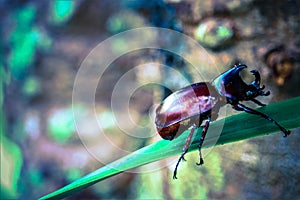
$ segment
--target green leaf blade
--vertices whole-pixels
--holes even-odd
[[[41,198],[42,199],[61,199],[103,180],[127,170],[169,157],[178,154],[182,153],[182,148],[185,142],[185,139],[189,133],[189,131],[185,131],[182,135],[172,141],[161,140],[155,143],[140,149],[122,158],[91,173],[72,183]],[[280,132],[279,128],[263,118],[245,113],[242,113],[237,115],[231,116],[224,119],[213,122],[211,124],[203,146],[205,148],[216,145],[220,145],[251,138]],[[290,99],[257,109],[260,111],[272,117],[273,118],[286,128],[291,130],[300,127],[300,97]],[[198,142],[201,136],[202,126],[197,130],[197,134],[193,141],[188,151],[193,151],[198,149]],[[215,130],[222,130],[221,136]]]

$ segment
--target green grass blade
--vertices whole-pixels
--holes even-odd
[[[181,153],[186,138],[190,131],[186,131],[179,137],[172,141],[161,140],[155,143],[140,149],[118,160],[95,171],[68,185],[41,198],[42,199],[60,199],[71,195],[79,191],[100,181],[130,169],[149,163]],[[216,144],[214,144],[217,137],[212,130],[222,128],[224,121],[220,120],[211,123],[210,127],[210,131],[205,140],[204,147],[209,147],[215,145],[219,145],[264,135],[280,132],[278,128],[273,124],[260,117],[244,113],[228,117],[227,117],[221,134]],[[269,115],[280,123],[284,127],[291,130],[300,127],[300,97],[290,99],[257,109],[266,114]],[[190,149],[190,151],[196,150],[200,138],[200,134],[197,134],[192,143]],[[198,133],[202,131],[202,126],[197,131]]]

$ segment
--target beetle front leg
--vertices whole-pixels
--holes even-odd
[[[244,111],[248,113],[257,115],[262,117],[269,121],[270,121],[279,127],[280,130],[284,133],[284,137],[288,137],[286,136],[290,134],[290,131],[281,126],[278,122],[273,119],[265,114],[258,111],[250,108],[242,104],[238,103],[239,104],[233,105],[233,107],[234,109],[240,111]]]
[[[193,137],[194,132],[196,128],[196,126],[194,123],[193,126],[190,127],[190,131],[191,129],[189,136],[187,138],[185,145],[183,149],[183,152],[177,162],[173,175],[173,179],[177,179],[177,169],[181,160],[184,160],[185,161],[184,155],[188,152],[188,149],[191,143],[191,141]]]
[[[200,162],[195,164],[200,165],[204,164],[204,162],[201,150],[202,146],[203,143],[206,135],[207,131],[208,130],[211,119],[210,117],[209,117],[206,122],[203,128],[202,133],[200,140],[199,145],[198,147],[199,151]]]

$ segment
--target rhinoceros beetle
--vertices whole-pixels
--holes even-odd
[[[240,76],[240,72],[248,66],[242,64],[238,64],[232,68],[217,77],[211,82],[201,82],[190,85],[175,92],[170,95],[160,104],[156,110],[156,117],[155,122],[158,133],[163,139],[172,140],[186,130],[190,128],[190,133],[187,138],[186,143],[183,149],[183,152],[179,158],[174,171],[173,179],[177,179],[177,169],[181,160],[185,160],[184,156],[187,152],[194,134],[196,128],[200,126],[205,119],[205,123],[202,132],[201,138],[199,142],[199,152],[200,162],[195,164],[200,165],[204,164],[201,149],[204,140],[211,121],[216,120],[218,115],[219,109],[226,104],[230,104],[234,110],[240,111],[244,111],[251,114],[257,115],[275,124],[284,133],[284,137],[290,134],[290,131],[278,124],[278,122],[265,114],[241,104],[240,101],[251,101],[260,106],[266,106],[255,98],[258,96],[266,96],[270,95],[270,91],[265,92],[264,90],[265,86],[260,87],[261,78],[259,72],[256,70],[249,71],[255,76],[255,80],[249,85],[244,82]]]

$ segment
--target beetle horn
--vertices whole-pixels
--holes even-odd
[[[233,71],[234,74],[238,74],[240,78],[240,73],[243,69],[247,68],[247,66],[243,64],[238,64],[234,66]]]
[[[259,88],[260,82],[261,82],[261,78],[259,72],[256,70],[252,70],[250,71],[255,77],[255,79],[251,84]]]
[[[245,68],[247,68],[247,66],[243,64],[242,64],[235,65],[236,68],[238,72]]]

